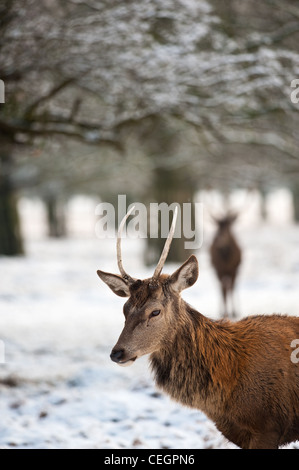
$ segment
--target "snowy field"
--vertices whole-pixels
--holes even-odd
[[[109,354],[123,326],[122,299],[114,295],[96,276],[97,268],[116,272],[115,240],[100,240],[86,234],[74,235],[68,240],[49,240],[35,233],[37,221],[30,213],[38,214],[38,208],[24,203],[22,210],[27,238],[27,257],[12,259],[0,258],[2,276],[0,291],[0,338],[5,344],[5,363],[0,364],[0,448],[119,448],[194,448],[234,448],[201,412],[185,408],[171,401],[156,389],[145,356],[127,368],[122,368],[111,362]],[[241,316],[260,313],[287,313],[299,316],[299,227],[284,219],[286,210],[275,203],[277,217],[265,224],[254,218],[248,223],[239,223],[235,230],[244,251],[244,258],[238,284],[238,304]],[[211,235],[211,226],[204,231],[204,244],[197,254],[200,265],[200,276],[194,287],[184,292],[183,297],[203,314],[214,318],[218,317],[220,301],[218,286],[210,266],[207,250]],[[140,278],[149,276],[153,272],[142,265],[143,242],[126,239],[123,244],[124,266],[131,274]],[[170,272],[178,267],[166,265],[163,272]],[[287,447],[299,448],[298,442]]]

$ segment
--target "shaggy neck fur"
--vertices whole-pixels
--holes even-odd
[[[185,405],[201,409],[211,416],[223,408],[238,378],[240,362],[246,359],[241,353],[245,350],[240,341],[235,339],[233,332],[233,324],[229,322],[215,322],[208,319],[182,301],[180,308],[180,313],[173,329],[170,328],[169,335],[160,350],[153,353],[150,357],[151,366],[154,373],[157,385],[173,398]]]

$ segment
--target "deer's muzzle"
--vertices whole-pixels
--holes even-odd
[[[128,358],[125,350],[123,349],[113,349],[110,355],[111,360],[122,366],[128,366],[132,364],[137,358],[137,356],[130,358]]]

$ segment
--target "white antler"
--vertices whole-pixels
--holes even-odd
[[[178,208],[176,205],[175,209],[172,224],[166,241],[160,258],[156,268],[152,280],[157,280],[162,270],[168,255],[170,247],[173,237],[175,229],[176,222],[177,218]]]
[[[133,206],[127,213],[124,217],[121,222],[118,230],[117,241],[117,261],[119,270],[123,279],[127,281],[130,284],[134,282],[135,281],[132,277],[127,274],[123,267],[122,261],[121,246],[121,239],[123,228],[126,222],[126,221],[131,214],[135,208],[135,206]]]

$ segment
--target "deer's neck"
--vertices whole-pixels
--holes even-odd
[[[210,411],[225,405],[226,400],[230,394],[238,377],[239,359],[238,347],[235,343],[232,324],[228,323],[211,321],[192,308],[184,302],[184,315],[178,323],[173,334],[160,350],[152,354],[150,358],[152,368],[157,385],[174,399],[188,406],[201,409],[211,415]]]

